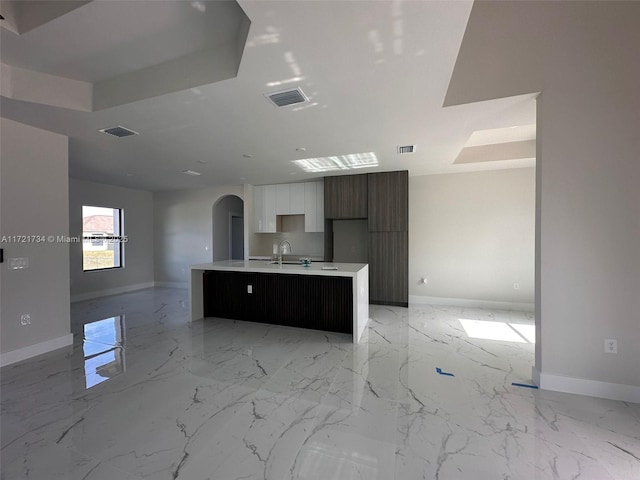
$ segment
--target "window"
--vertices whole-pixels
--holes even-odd
[[[123,213],[122,209],[90,206],[82,206],[83,228],[83,270],[87,271],[117,268],[122,267],[124,237],[123,236]]]

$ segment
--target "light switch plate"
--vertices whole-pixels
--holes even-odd
[[[29,258],[27,257],[18,257],[14,258],[9,259],[9,269],[24,269],[29,268]]]

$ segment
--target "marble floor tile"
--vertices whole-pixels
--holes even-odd
[[[360,344],[353,346],[348,335],[221,319],[190,321],[187,290],[156,288],[71,304],[74,346],[1,369],[0,478],[4,480],[32,479],[97,480],[267,480],[437,479],[442,480],[547,479],[628,480],[640,478],[640,405],[516,387],[511,382],[529,383],[534,354],[531,338],[534,321],[532,313],[415,304],[407,308],[370,306],[371,319]],[[504,335],[508,339],[475,338],[473,328],[490,337]]]

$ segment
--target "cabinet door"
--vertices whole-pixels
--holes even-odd
[[[305,194],[304,202],[305,204],[305,232],[317,232],[317,182],[309,182],[304,184]]]
[[[255,186],[253,190],[254,198],[254,231],[257,233],[261,233],[265,231],[266,225],[264,221],[265,216],[264,213],[264,186]]]
[[[324,217],[325,219],[324,210],[324,183],[318,182],[316,185],[316,232],[324,232]]]
[[[248,274],[235,272],[209,271],[203,273],[203,294],[204,300],[203,311],[204,317],[216,317],[240,320],[246,319],[248,302],[247,293]]]
[[[267,185],[263,186],[264,190],[263,201],[264,205],[263,222],[264,226],[263,232],[270,233],[276,233],[276,185]]]
[[[306,214],[305,205],[305,183],[301,183],[297,184],[290,184],[290,201],[289,214]]]
[[[305,206],[305,232],[324,232],[324,184],[321,182],[309,182],[304,184],[305,188],[304,192],[305,196],[304,200]]]
[[[352,175],[329,177],[325,177],[324,188],[324,202],[325,218],[330,219],[344,219],[367,218],[368,201],[367,198],[367,174],[361,174],[359,175]]]
[[[276,193],[276,215],[285,215],[290,214],[290,186],[287,184],[279,184],[275,185]]]
[[[408,232],[369,232],[369,282],[370,302],[374,304],[408,306]]]
[[[368,174],[368,228],[370,232],[381,231],[408,231],[408,171],[403,171],[389,172]]]

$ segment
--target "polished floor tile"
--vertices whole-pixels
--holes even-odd
[[[190,322],[186,290],[157,288],[72,304],[73,347],[1,369],[1,480],[33,479],[38,480],[234,480],[247,479],[390,480],[437,479],[441,480],[550,479],[627,480],[640,478],[640,405],[515,387],[512,382],[531,383],[533,317],[530,313],[419,305],[402,308],[371,306],[371,318],[362,343],[354,347],[347,335],[220,319]]]

